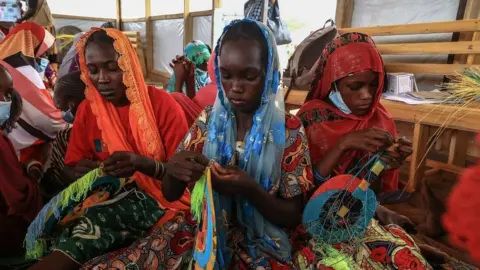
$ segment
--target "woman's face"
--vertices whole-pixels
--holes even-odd
[[[366,114],[369,112],[372,105],[375,100],[376,92],[378,87],[379,81],[378,73],[370,70],[366,70],[368,71],[359,72],[349,76],[343,78],[337,81],[337,88],[341,95],[345,103],[355,116],[356,115],[361,116]]]
[[[228,41],[223,44],[219,64],[221,75],[221,82],[227,97],[235,110],[240,112],[249,113],[254,113],[258,108],[260,104],[265,82],[265,68],[262,63],[262,51],[261,46],[256,40],[239,40],[237,41]]]
[[[65,87],[60,84],[56,84],[54,90],[54,103],[57,108],[58,109],[65,112],[69,110],[74,114],[76,113],[76,109],[81,102],[72,96],[68,94],[68,90],[63,88]]]
[[[123,73],[118,64],[118,55],[111,44],[99,43],[89,43],[86,48],[85,55],[87,65],[90,79],[101,95],[115,106],[124,106],[129,104],[125,91],[126,87],[123,83]]]
[[[13,89],[13,80],[11,76],[7,70],[2,67],[0,67],[0,101],[10,101],[5,99],[7,98],[5,97],[10,97],[12,93]]]

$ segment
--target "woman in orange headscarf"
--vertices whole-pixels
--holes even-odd
[[[166,170],[166,161],[174,152],[188,130],[187,124],[182,110],[168,93],[146,85],[141,73],[139,63],[133,47],[126,36],[116,29],[92,29],[78,43],[82,76],[86,86],[86,99],[78,107],[65,159],[65,164],[74,167],[76,176],[80,177],[99,166],[107,177],[101,178],[94,182],[94,186],[103,183],[112,183],[94,189],[94,194],[84,200],[59,221],[59,225],[64,228],[53,248],[54,251],[34,267],[40,269],[58,269],[59,264],[64,269],[78,269],[79,265],[97,256],[130,244],[134,240],[142,236],[157,223],[160,225],[184,210],[189,210],[189,192],[185,193],[181,199],[175,202],[169,202],[165,200],[161,191],[161,180]],[[27,247],[30,241],[27,234]]]

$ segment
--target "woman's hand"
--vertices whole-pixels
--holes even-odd
[[[234,166],[223,167],[217,163],[214,163],[211,168],[212,176],[212,185],[215,190],[224,195],[244,194],[248,191],[251,184],[256,183],[249,175],[238,167]]]
[[[177,180],[186,183],[196,182],[202,176],[209,161],[205,156],[200,153],[195,152],[191,151],[181,151],[171,157],[166,167],[166,171],[167,177],[176,179]]]
[[[409,140],[402,138],[397,141],[398,145],[399,146],[394,149],[394,151],[387,151],[381,158],[381,160],[387,163],[387,170],[397,169],[398,168],[402,166],[407,157],[408,157],[413,153],[412,144]]]
[[[390,133],[384,130],[374,127],[370,128],[353,132],[347,134],[342,137],[337,144],[339,148],[343,151],[352,150],[361,150],[373,153],[377,152],[383,148],[386,148],[390,146],[394,143],[394,139]]]
[[[86,159],[83,159],[79,161],[75,167],[74,171],[74,175],[76,179],[80,178],[92,170],[97,168],[100,166],[100,162],[90,160]]]
[[[179,56],[177,55],[175,59],[172,60],[172,63],[170,63],[170,67],[172,68],[176,78],[180,81],[190,82],[194,78],[195,64],[187,58],[184,56]]]
[[[153,161],[144,157],[131,152],[127,152],[119,151],[120,152],[115,152],[106,159],[103,163],[104,167],[103,169],[105,174],[109,176],[121,178],[125,178],[133,176],[134,173],[138,171],[142,171],[142,168],[153,162]],[[155,166],[155,164],[152,165]]]

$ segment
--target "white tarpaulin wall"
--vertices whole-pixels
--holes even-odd
[[[184,23],[183,19],[173,19],[171,20],[161,20],[153,22],[153,66],[155,70],[172,73],[172,71],[169,64],[176,55],[182,55],[184,47]]]
[[[193,40],[200,40],[206,44],[213,48],[212,45],[212,16],[202,16],[200,17],[194,17],[193,20]]]
[[[108,20],[102,21],[91,21],[87,20],[71,19],[63,19],[55,18],[54,21],[55,28],[57,32],[58,33],[62,27],[69,26],[74,26],[80,29],[85,32],[89,30],[93,27],[99,27],[103,24],[107,22],[108,22]]]
[[[95,18],[101,18],[116,19],[116,0],[84,0],[80,1],[64,0],[48,0],[48,4],[52,13],[53,14],[57,14],[75,16],[81,16]]]
[[[146,47],[146,41],[147,43],[146,34],[146,22],[123,22],[122,25],[122,30],[124,31],[128,31],[139,32],[142,43],[143,44],[139,44],[139,45],[143,46],[144,50]]]
[[[361,27],[385,25],[420,23],[456,20],[457,13],[459,5],[459,0],[404,0],[400,1],[396,0],[355,0],[355,4],[352,19],[352,27]],[[452,33],[444,34],[410,35],[374,37],[374,40],[378,43],[396,43],[431,42],[452,41]],[[389,55],[384,57],[386,62],[419,63],[447,63],[448,55]],[[416,76],[418,86],[420,90],[431,90],[441,83],[443,76]]]

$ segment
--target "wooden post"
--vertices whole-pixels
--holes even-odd
[[[184,0],[184,48],[193,38],[193,21],[190,15],[190,0]]]
[[[476,19],[480,17],[480,1],[476,0],[467,0],[465,7],[465,10],[463,16],[463,20],[472,19]],[[455,55],[454,59],[454,63],[464,64],[468,61],[472,63],[476,62],[474,55],[467,55],[462,54],[458,55]],[[469,32],[460,32],[459,35],[458,41],[465,41],[478,40],[478,36],[476,32],[475,33]]]
[[[215,25],[215,9],[221,8],[221,0],[212,0],[212,14],[211,33],[211,44],[212,50],[215,50],[216,43],[215,36],[215,31],[214,33]]]
[[[336,11],[335,21],[337,28],[347,28],[351,27],[354,7],[354,0],[337,0],[337,4]]]
[[[411,192],[415,191],[418,187],[419,183],[424,176],[426,160],[427,160],[426,156],[428,148],[429,138],[429,127],[419,123],[414,124],[413,145],[413,153],[411,157],[410,169],[409,174],[409,180],[408,184],[407,191]]]
[[[116,2],[117,8],[116,6],[117,11],[116,20],[116,26],[118,30],[122,30],[122,19],[121,4],[121,0],[117,0]]]
[[[147,74],[145,74],[146,78],[150,76],[150,71],[153,70],[153,31],[151,17],[151,0],[145,0],[145,6],[146,28],[146,40],[142,42],[146,43],[145,48],[147,64]]]

